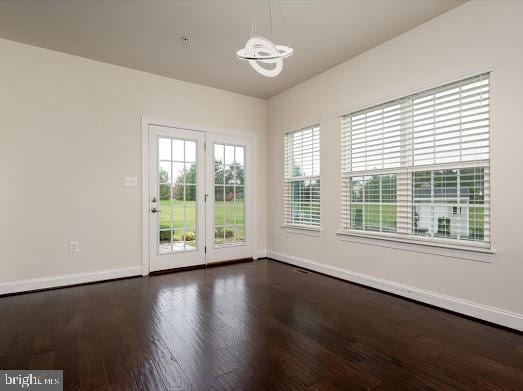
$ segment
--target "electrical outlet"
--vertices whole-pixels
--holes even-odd
[[[70,241],[69,244],[69,252],[72,253],[79,253],[80,249],[79,246],[79,242],[77,241]]]
[[[136,187],[137,185],[137,177],[124,177],[124,186],[127,187]]]

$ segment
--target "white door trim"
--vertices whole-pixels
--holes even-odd
[[[254,133],[236,130],[210,127],[180,122],[178,121],[157,119],[145,116],[142,116],[142,179],[141,183],[142,189],[142,276],[148,275],[150,271],[149,246],[149,179],[149,125],[156,125],[198,131],[206,133],[214,133],[245,137],[251,139],[252,143],[252,172],[257,173],[257,157],[256,153],[257,145],[257,135]],[[257,258],[256,250],[257,246],[257,230],[256,217],[253,216],[252,232],[253,244],[251,248],[253,258]],[[256,180],[251,182],[252,202],[254,207],[257,202],[257,191]]]

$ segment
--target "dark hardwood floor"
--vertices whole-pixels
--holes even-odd
[[[265,260],[220,267],[94,284],[0,298],[0,369],[63,369],[66,389],[97,390],[142,390],[187,389],[248,390],[301,389],[320,390],[349,389],[434,389],[438,390],[483,389],[523,390],[523,335],[498,328],[362,287],[313,273],[300,273],[290,266]]]

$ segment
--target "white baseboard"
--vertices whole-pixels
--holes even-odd
[[[38,290],[43,289],[59,287],[114,279],[142,275],[142,267],[130,267],[126,268],[120,268],[100,271],[53,276],[0,283],[0,295]]]
[[[523,331],[523,315],[495,308],[430,291],[425,290],[383,279],[325,264],[302,258],[271,251],[267,251],[267,256],[276,260],[322,273],[328,275],[406,297],[418,301],[476,318],[521,331]]]
[[[256,253],[256,257],[253,259],[257,259],[266,258],[267,256],[267,250],[258,250]]]

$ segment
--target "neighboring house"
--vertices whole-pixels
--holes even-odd
[[[462,188],[458,198],[458,190],[455,186],[454,188],[434,188],[434,194],[430,188],[419,188],[415,190],[415,230],[417,234],[424,234],[447,237],[465,237],[469,236],[469,195],[468,188]]]

